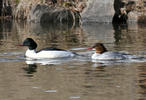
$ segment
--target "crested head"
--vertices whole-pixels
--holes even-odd
[[[23,46],[29,46],[27,47],[31,50],[33,50],[37,48],[37,43],[31,38],[26,38],[23,43]]]
[[[95,48],[96,49],[96,53],[100,53],[101,54],[105,52],[107,52],[107,50],[103,44],[101,43],[95,43],[92,48]]]

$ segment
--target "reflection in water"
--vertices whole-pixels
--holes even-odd
[[[91,100],[131,100],[137,100],[137,96],[141,99],[145,99],[146,90],[145,81],[145,61],[142,59],[130,61],[121,62],[107,61],[92,61],[90,57],[93,52],[85,50],[86,48],[99,40],[104,43],[111,51],[130,51],[130,54],[135,54],[140,51],[142,55],[146,55],[145,51],[146,49],[146,38],[145,34],[146,30],[145,26],[131,27],[131,24],[127,27],[119,26],[115,26],[115,30],[113,30],[112,24],[95,24],[83,25],[83,27],[74,27],[66,26],[68,27],[61,26],[59,27],[51,25],[45,26],[45,27],[38,24],[29,23],[13,23],[6,27],[3,22],[3,26],[0,26],[0,32],[2,44],[1,42],[0,47],[0,99],[3,100],[43,100],[47,99],[54,100],[66,100],[70,99]],[[82,57],[71,59],[52,60],[40,61],[35,60],[33,61],[29,60],[25,60],[23,56],[27,48],[21,48],[15,45],[21,43],[26,37],[30,37],[34,39],[39,44],[39,49],[52,46],[64,49],[71,50],[75,51],[80,54],[86,55],[86,57]],[[138,86],[135,86],[137,82]],[[134,70],[138,69],[138,71]],[[135,51],[135,53],[132,52]]]
[[[12,31],[12,25],[13,27],[12,20],[0,20],[0,39],[8,38],[7,37],[7,35],[11,33],[10,32]]]
[[[13,21],[11,20],[0,20],[0,32],[11,32],[12,30]]]
[[[85,69],[84,73],[85,71],[84,75],[85,75],[84,83],[82,87],[84,88],[84,92],[82,93],[84,96],[97,95],[98,93],[97,94],[98,90],[97,90],[99,85],[100,84],[95,82],[97,82],[96,79],[98,78],[105,77],[107,76],[104,76],[105,71],[104,67],[106,66],[99,66],[97,67],[93,69],[94,68],[90,69],[89,68]]]
[[[70,24],[65,24],[57,23],[59,24],[47,23],[40,23],[40,27],[42,27],[44,31],[45,30],[53,30],[55,27],[55,31],[56,30],[64,31],[65,30],[74,28],[75,27]],[[77,26],[78,26],[78,25],[77,24]]]
[[[143,66],[139,66],[137,67],[138,71],[137,83],[138,87],[139,87],[138,92],[140,95],[139,100],[145,100],[146,98],[146,68],[144,64]]]
[[[88,42],[88,45],[90,45],[100,41],[100,42],[105,43],[113,43],[115,41],[114,38],[112,24],[108,24],[98,23],[92,23],[94,24],[90,23],[88,24],[86,24],[82,25],[83,30],[84,34],[84,35],[86,38],[85,42]]]
[[[115,32],[114,33],[115,42],[117,45],[120,41],[121,39],[122,41],[122,35],[121,37],[122,33],[122,30],[124,30],[128,31],[128,24],[114,24],[113,22],[112,26],[113,24],[113,28]]]
[[[24,27],[17,25],[18,30],[19,28],[18,32],[20,39],[23,40],[28,37],[30,37],[37,41],[39,46],[40,45],[41,45],[40,48],[43,48],[49,45],[49,47],[54,47],[61,46],[59,47],[58,48],[66,49],[70,46],[74,44],[77,45],[82,44],[84,40],[82,30],[80,27],[73,26],[75,27],[70,27],[67,25],[66,27],[65,25],[59,26],[51,24],[44,24],[46,25],[42,27],[40,24],[38,24],[31,23],[24,26]]]
[[[24,67],[23,69],[27,72],[27,76],[32,77],[34,72],[37,72],[36,68],[37,70],[37,65],[35,64],[28,64],[28,67]]]
[[[26,60],[26,64],[29,64],[27,65],[31,64],[35,64],[48,65],[55,65],[62,64],[66,62],[72,61],[74,59],[72,58],[63,58],[59,59],[45,59],[31,60]]]

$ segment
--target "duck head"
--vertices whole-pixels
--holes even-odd
[[[103,44],[101,43],[96,43],[89,49],[95,49],[96,51],[96,53],[103,54],[101,53],[107,52],[107,50]]]
[[[23,43],[22,46],[29,46],[27,47],[31,50],[33,50],[37,48],[37,43],[31,38],[26,38]]]

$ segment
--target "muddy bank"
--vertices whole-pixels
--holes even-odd
[[[146,1],[144,0],[96,0],[65,0],[67,1],[61,0],[9,0],[5,0],[5,2],[1,2],[4,0],[0,0],[0,8],[4,7],[2,8],[4,9],[0,9],[0,14],[3,16],[13,16],[14,19],[21,20],[26,20],[29,22],[45,22],[49,23],[50,22],[57,23],[61,23],[68,22],[73,24],[77,22],[80,22],[80,19],[82,19],[82,22],[107,22],[120,23],[124,24],[128,22],[136,22],[145,23],[146,21]],[[5,8],[10,8],[9,11]],[[10,12],[11,10],[13,12],[9,13],[5,12]]]
[[[75,25],[73,24],[80,23],[80,22],[81,17],[80,14],[85,6],[86,5],[85,2],[80,1],[76,0],[74,1],[52,0],[14,0],[16,1],[9,0],[11,1],[5,0],[5,2],[0,2],[1,3],[0,6],[2,8],[0,12],[1,16],[1,18],[5,18],[7,19],[11,18],[22,21],[22,20],[24,21],[25,20],[29,22],[40,23],[59,23],[63,24],[65,23]],[[8,12],[10,13],[7,13]]]
[[[60,23],[65,24],[63,23],[72,24],[80,23],[80,17],[81,19],[80,13],[85,5],[84,2],[78,2],[76,5],[75,2],[58,2],[60,1],[55,2],[52,0],[53,2],[50,1],[40,2],[40,0],[36,1],[38,0],[34,1],[33,0],[30,2],[30,1],[25,0],[27,1],[22,1],[18,4],[17,8],[14,13],[15,19],[26,20],[29,22],[42,23]],[[35,3],[32,3],[32,2],[33,1]]]

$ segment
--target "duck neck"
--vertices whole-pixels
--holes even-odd
[[[97,55],[98,54],[102,54],[108,51],[98,51],[96,50]]]
[[[33,50],[29,49],[26,51],[29,52],[36,53],[36,49],[31,49]]]
[[[35,54],[37,54],[35,49],[32,50],[28,49],[25,54],[26,57],[32,57],[37,55]]]

